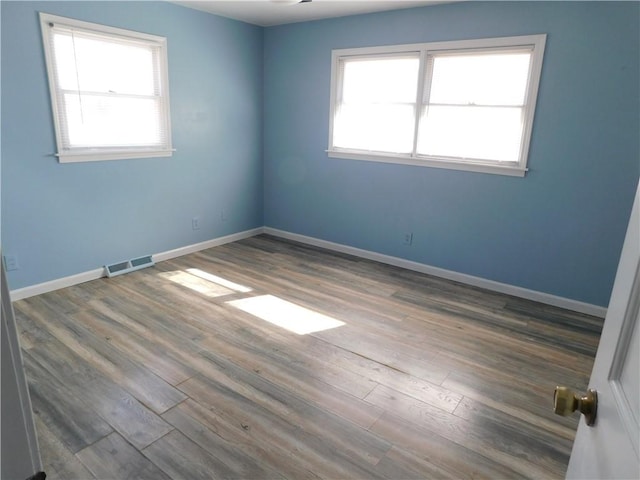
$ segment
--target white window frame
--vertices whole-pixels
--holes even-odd
[[[461,170],[523,177],[526,173],[531,136],[546,39],[546,34],[466,40],[344,49],[332,50],[332,56],[328,156],[334,158],[350,159]],[[419,118],[428,81],[425,74],[427,56],[434,54],[486,52],[494,49],[510,51],[524,48],[530,49],[532,53],[523,109],[523,128],[518,162],[512,162],[432,156],[416,153]],[[391,54],[416,54],[420,54],[420,64],[418,84],[415,106],[416,122],[413,152],[409,154],[401,154],[335,147],[333,143],[334,119],[341,102],[342,74],[341,64],[344,60],[367,57],[376,58]]]
[[[55,131],[58,152],[54,153],[60,163],[164,157],[172,156],[171,132],[167,50],[167,41],[164,37],[92,23],[40,12],[41,29]],[[159,93],[155,96],[160,102],[159,121],[165,134],[161,145],[143,145],[79,147],[70,145],[63,133],[66,128],[61,97],[62,93],[55,74],[54,55],[51,45],[51,24],[67,27],[78,31],[94,33],[104,37],[112,37],[115,41],[136,43],[157,49],[158,53],[158,65],[156,79]],[[116,92],[108,92],[103,95],[108,95]]]

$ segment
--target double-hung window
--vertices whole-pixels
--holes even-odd
[[[166,44],[166,38],[41,13],[40,17],[56,137],[58,150],[56,154],[61,162],[70,162],[168,156],[172,155]]]
[[[546,35],[528,36],[366,48],[334,50],[332,56],[332,71],[329,156],[336,157],[458,169],[521,176],[525,173]]]

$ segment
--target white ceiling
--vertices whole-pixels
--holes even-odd
[[[169,0],[176,4],[261,26],[271,26],[305,21],[390,10],[409,8],[451,2],[438,0],[393,0],[389,1],[377,0],[315,0],[305,3],[292,3],[286,0]]]

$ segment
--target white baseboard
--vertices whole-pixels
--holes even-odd
[[[265,232],[263,227],[257,228],[237,233],[195,244],[156,254],[152,255],[155,262],[163,261],[193,253],[210,248],[233,242],[258,235]]]
[[[11,300],[15,301],[75,285],[100,278],[106,276],[105,269],[102,267],[93,270],[30,286],[13,290],[10,293]],[[167,260],[213,247],[247,238],[263,233],[264,229],[260,227],[258,228],[237,233],[199,243],[152,255],[153,260],[157,262]]]
[[[17,289],[11,290],[10,295],[12,301],[15,301],[61,289],[89,281],[98,279],[106,275],[104,268],[96,269],[69,276],[45,282],[38,284]]]
[[[447,279],[497,292],[506,294],[598,317],[605,318],[607,309],[603,307],[549,294],[473,276],[399,258],[327,241],[272,228],[266,226],[263,233],[275,236],[367,259]]]
[[[255,236],[263,233],[343,253],[447,279],[497,292],[506,294],[598,317],[605,319],[607,308],[549,294],[452,271],[400,258],[361,249],[268,227],[260,227],[249,230],[155,254],[153,256],[154,261],[158,262],[167,260],[228,243]],[[27,287],[22,288],[11,291],[11,300],[15,301],[93,280],[106,276],[103,267],[93,270]]]

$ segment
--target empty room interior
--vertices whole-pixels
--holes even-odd
[[[262,479],[565,478],[582,415],[554,413],[554,389],[562,385],[578,393],[587,392],[640,177],[640,2],[515,1],[391,2],[272,1],[224,2],[116,1],[1,1],[1,242],[3,263],[2,478],[47,479]]]

